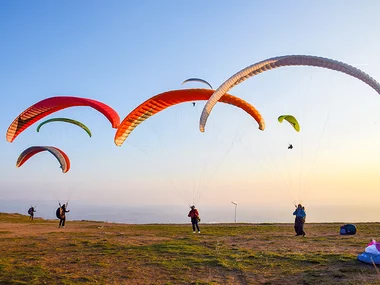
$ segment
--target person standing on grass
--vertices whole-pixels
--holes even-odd
[[[193,231],[193,233],[195,233],[197,228],[198,232],[199,233],[200,233],[200,229],[198,223],[200,220],[199,212],[198,211],[195,207],[194,205],[190,207],[191,209],[188,215],[191,219],[191,220]]]
[[[66,216],[64,215],[68,212],[70,212],[70,210],[66,210],[66,204],[64,204],[58,208],[56,212],[56,215],[59,220],[60,220],[59,224],[59,228],[64,228],[65,226]]]
[[[298,204],[298,206],[296,206],[296,210],[292,214],[296,216],[295,219],[294,228],[297,236],[301,235],[304,236],[306,235],[304,231],[304,226],[306,215],[306,213],[304,209],[301,204]]]
[[[30,220],[34,220],[34,212],[36,212],[36,211],[33,206],[29,208],[28,213],[30,215],[29,218]]]

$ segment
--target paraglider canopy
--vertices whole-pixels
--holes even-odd
[[[87,132],[87,133],[90,137],[92,136],[91,132],[87,126],[80,122],[79,121],[68,118],[54,118],[47,120],[39,124],[36,130],[39,132],[40,128],[44,125],[51,122],[65,122],[70,123],[76,125],[80,127],[85,131]]]
[[[182,86],[185,83],[193,81],[198,82],[199,82],[203,83],[207,85],[212,89],[213,89],[210,83],[209,83],[205,80],[198,78],[189,78],[182,82]]]
[[[291,125],[292,125],[294,129],[298,132],[300,131],[300,126],[297,120],[294,116],[290,115],[282,115],[278,117],[278,121],[281,123],[282,123],[284,119],[285,120]]]
[[[55,147],[49,146],[32,146],[23,151],[19,156],[16,163],[16,167],[20,167],[28,160],[34,155],[43,151],[47,151],[54,155],[59,162],[63,173],[65,173],[69,171],[70,167],[70,161],[68,156],[61,150]]]
[[[207,89],[184,89],[182,90],[174,90],[162,93],[152,97],[138,106],[123,119],[118,128],[114,137],[114,141],[117,146],[121,146],[132,131],[141,123],[155,114],[160,112],[169,107],[182,103],[203,100],[208,100],[215,90]],[[265,130],[265,123],[264,119],[256,108],[247,102],[233,95],[225,94],[220,100],[221,102],[235,106],[243,110],[253,117],[258,124],[260,130]]]
[[[13,142],[16,137],[26,129],[33,124],[39,120],[53,113],[66,108],[80,106],[87,106],[92,108],[100,112],[108,119],[111,124],[113,128],[117,128],[120,124],[120,120],[119,116],[116,111],[109,106],[101,102],[91,99],[69,96],[57,96],[55,97],[50,97],[38,102],[33,105],[29,107],[16,117],[9,127],[6,134],[6,138],[8,142]]]
[[[200,123],[199,127],[201,132],[204,132],[206,123],[211,111],[220,98],[233,87],[241,83],[251,77],[266,71],[269,71],[276,68],[288,66],[311,66],[324,68],[341,72],[354,77],[364,82],[374,89],[378,93],[380,94],[380,84],[366,73],[352,66],[342,62],[327,58],[307,55],[285,55],[271,58],[258,62],[243,69],[233,75],[220,86],[216,90],[211,97],[210,97],[205,105],[200,118]]]

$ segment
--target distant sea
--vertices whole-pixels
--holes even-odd
[[[86,220],[134,224],[146,224],[157,223],[168,224],[172,223],[176,224],[189,223],[189,219],[187,216],[189,209],[187,205],[132,206],[112,205],[98,205],[86,203],[79,201],[70,201],[68,207],[70,211],[67,216],[68,221],[73,220]],[[344,223],[365,222],[378,222],[380,219],[380,211],[377,207],[370,208],[366,207],[348,206],[306,206],[307,218],[307,222],[340,222]],[[284,207],[280,208],[276,207],[250,207],[238,205],[236,208],[236,221],[240,223],[291,223],[295,220],[292,214],[294,207]],[[0,200],[0,212],[11,213],[18,213],[26,215],[28,210],[31,205],[36,205],[36,211],[35,216],[47,219],[56,219],[55,214],[58,204],[56,201],[38,201]],[[235,222],[235,206],[231,203],[224,206],[212,206],[200,205],[198,208],[203,223],[231,223]]]

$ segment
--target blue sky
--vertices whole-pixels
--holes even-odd
[[[30,105],[50,96],[69,95],[96,99],[113,107],[122,119],[140,103],[161,92],[182,88],[204,88],[208,86],[197,83],[180,84],[188,77],[201,77],[217,87],[234,73],[251,64],[271,57],[289,54],[307,54],[332,58],[355,66],[380,81],[380,41],[377,36],[380,23],[377,13],[380,3],[375,1],[214,1],[0,1],[0,72],[1,116],[0,125],[4,138],[0,143],[0,198],[5,199],[65,200],[69,199],[111,205],[186,205],[196,202],[199,207],[224,206],[235,200],[248,208],[271,204],[275,208],[292,208],[292,203],[300,201],[312,207],[326,204],[359,206],[376,204],[379,179],[377,174],[380,136],[380,96],[360,80],[337,72],[309,67],[285,67],[258,75],[233,88],[230,93],[248,101],[258,108],[266,120],[267,130],[260,132],[252,118],[235,108],[218,104],[211,115],[205,133],[199,133],[198,124],[203,102],[196,105],[185,104],[169,109],[141,124],[121,147],[114,146],[113,139],[115,131],[101,114],[89,108],[70,108],[48,117],[71,117],[84,123],[92,130],[93,138],[73,125],[53,123],[36,132],[37,124],[29,128],[11,144],[5,140],[5,132],[15,117]],[[55,159],[47,153],[38,154],[17,170],[15,163],[19,154],[31,145],[51,145],[59,147],[69,155],[73,167],[68,174],[62,174]],[[300,120],[302,131],[299,135],[286,125],[277,123],[277,116],[290,112]],[[292,152],[287,151],[288,142],[295,146]]]

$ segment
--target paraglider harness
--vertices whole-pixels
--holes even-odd
[[[67,206],[68,203],[65,204],[67,205],[64,204],[61,206],[60,202],[59,205],[61,207],[57,208],[56,213],[56,217],[59,219],[63,219],[65,216],[65,210]],[[65,205],[65,209],[64,210],[63,205]]]
[[[355,235],[357,230],[355,225],[351,224],[347,224],[340,227],[340,235]]]
[[[62,207],[59,207],[56,211],[56,217],[59,219],[61,219],[63,214],[63,210]]]
[[[28,211],[28,214],[32,216],[35,211],[34,212],[34,207],[30,207]]]

